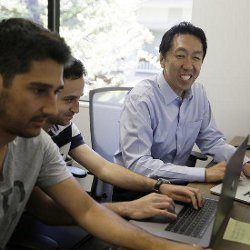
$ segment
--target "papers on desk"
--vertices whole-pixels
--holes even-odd
[[[246,223],[235,220],[231,218],[230,219],[224,234],[223,239],[237,242],[250,245],[250,233],[249,235],[250,227],[250,223]]]
[[[237,190],[235,198],[235,200],[240,201],[244,203],[250,204],[250,180],[249,178],[245,178],[241,181],[239,181]],[[222,184],[219,184],[210,189],[211,193],[220,195],[221,191]]]

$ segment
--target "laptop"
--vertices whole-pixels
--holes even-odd
[[[249,136],[247,136],[242,143],[236,150],[230,159],[227,164],[225,175],[222,186],[221,194],[218,201],[213,199],[206,198],[204,207],[198,210],[193,209],[190,204],[176,204],[176,212],[178,215],[177,220],[171,221],[164,217],[154,217],[149,220],[130,220],[131,223],[151,233],[160,237],[184,243],[201,245],[199,246],[206,247],[211,245],[215,239],[215,237],[222,225],[225,221],[232,208],[241,171]],[[196,217],[199,217],[198,221]]]
[[[239,181],[235,197],[235,200],[248,204],[250,204],[250,178],[245,177],[244,179]],[[221,194],[222,184],[219,184],[210,189],[211,193],[219,195]]]

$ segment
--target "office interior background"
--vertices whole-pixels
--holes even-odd
[[[250,131],[250,109],[249,100],[250,90],[249,57],[250,31],[248,25],[250,4],[250,0],[118,0],[60,0],[60,34],[64,37],[71,47],[75,56],[83,60],[88,72],[86,94],[90,88],[114,85],[125,85],[132,86],[141,79],[150,76],[159,72],[158,52],[157,50],[162,36],[167,29],[176,23],[183,20],[190,21],[204,30],[206,34],[208,43],[208,51],[198,81],[203,83],[210,101],[218,128],[224,133],[228,142],[236,135],[247,135]],[[11,1],[1,0],[0,6],[1,18],[16,16],[28,17],[47,26],[48,9],[47,8],[48,2],[53,3],[59,0],[15,0]],[[87,144],[91,145],[89,126],[89,114],[87,97],[84,97],[81,103],[79,114],[75,116],[74,120],[83,134]]]
[[[208,97],[210,101],[217,126],[225,135],[228,142],[236,135],[245,135],[250,133],[250,82],[249,65],[250,49],[249,51],[250,40],[249,17],[250,1],[246,0],[192,0],[191,22],[204,30],[206,34],[208,43],[208,49],[201,73],[197,80],[203,83],[207,92]],[[83,104],[79,113],[74,119],[76,123],[80,128],[84,134],[85,139],[87,143],[91,144],[89,132],[88,115],[88,107]]]

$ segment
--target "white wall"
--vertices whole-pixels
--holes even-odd
[[[250,0],[193,0],[193,6],[192,23],[202,28],[206,34],[208,42],[208,53],[205,59],[199,80],[203,83],[205,87],[212,106],[213,111],[218,128],[224,132],[228,140],[231,140],[234,135],[244,135],[250,132],[250,41],[249,14],[250,4]]]

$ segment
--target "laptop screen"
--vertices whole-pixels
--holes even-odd
[[[244,158],[249,136],[247,136],[242,143],[236,150],[235,152],[227,163],[225,175],[223,181],[221,194],[219,202],[217,207],[217,211],[214,225],[212,235],[212,240],[216,238],[215,237],[223,223],[226,217],[229,213],[230,212],[233,205],[234,199],[236,192],[240,175],[242,168]]]

